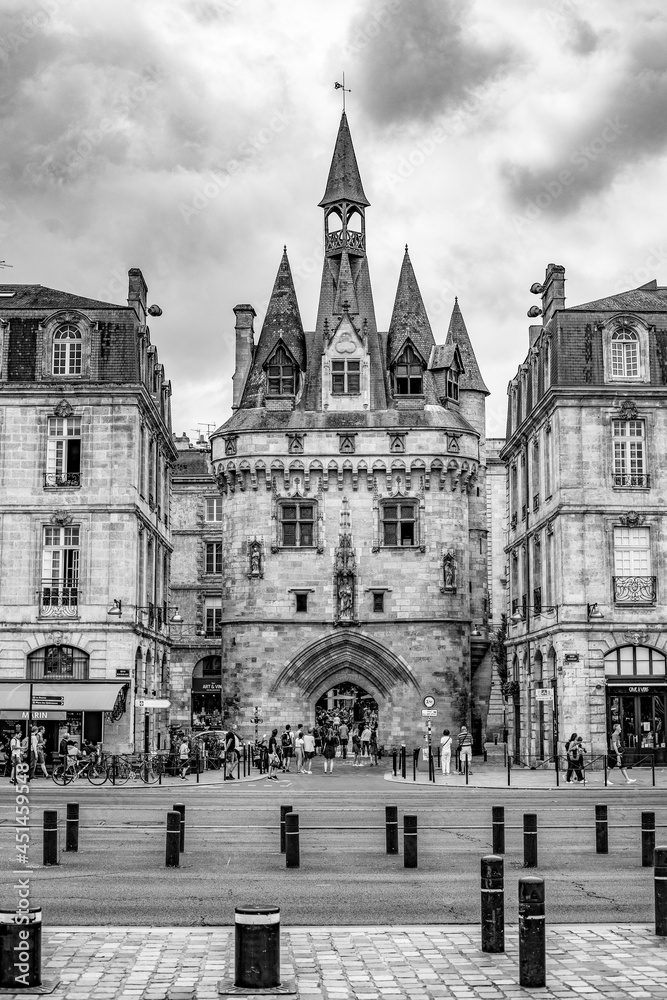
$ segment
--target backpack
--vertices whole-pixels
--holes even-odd
[[[281,744],[283,748],[288,749],[292,749],[292,744],[291,733],[286,730],[286,731],[282,733],[281,738]]]
[[[572,743],[568,748],[567,753],[567,757],[568,761],[575,764],[579,762],[579,747],[577,743]]]

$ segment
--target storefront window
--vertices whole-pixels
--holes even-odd
[[[221,658],[217,656],[208,656],[199,661],[193,669],[192,682],[191,722],[193,729],[220,728],[222,724],[222,687]]]
[[[607,716],[608,736],[616,724],[620,724],[623,745],[626,749],[627,763],[636,766],[667,763],[667,748],[665,738],[665,723],[667,704],[667,686],[665,674],[665,656],[657,650],[642,646],[624,646],[611,651],[605,656],[605,671],[607,679]]]

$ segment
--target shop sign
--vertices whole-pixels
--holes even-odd
[[[33,706],[64,707],[64,696],[48,695],[33,694],[32,702]]]
[[[535,688],[535,697],[536,701],[541,702],[553,702],[553,688]]]
[[[203,682],[201,689],[204,691],[221,691],[222,687],[221,683],[217,682]]]
[[[116,668],[115,673],[116,678],[130,678],[130,668]]]
[[[31,715],[27,710],[5,711],[0,712],[0,720],[13,720],[17,721],[31,719],[35,722],[40,721],[50,721],[54,720],[61,721],[65,721],[67,717],[66,711],[38,710],[33,709]]]
[[[153,709],[169,708],[171,703],[169,699],[147,698],[137,698],[135,701],[135,707],[140,708],[155,708]]]
[[[644,694],[649,692],[649,686],[630,686],[627,691],[631,694]]]

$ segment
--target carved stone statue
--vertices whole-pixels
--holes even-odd
[[[353,590],[348,578],[343,578],[339,584],[339,612],[341,618],[351,618],[353,613]]]
[[[455,556],[450,550],[445,554],[443,562],[444,584],[444,589],[451,591],[456,589],[457,579],[457,565]]]
[[[250,545],[250,549],[249,553],[250,559],[250,575],[253,577],[259,577],[261,574],[261,543],[257,541],[253,541]]]

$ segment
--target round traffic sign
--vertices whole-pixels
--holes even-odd
[[[435,704],[435,698],[431,696],[427,696],[423,698],[423,703],[426,708],[432,708]]]

